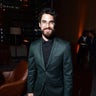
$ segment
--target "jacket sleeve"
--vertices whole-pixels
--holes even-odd
[[[73,80],[72,77],[73,79],[72,72],[73,70],[72,65],[71,52],[70,44],[68,43],[66,47],[65,46],[64,55],[63,60],[64,58],[63,63],[63,68],[64,82],[64,96],[72,96],[72,84]]]
[[[35,80],[36,76],[36,68],[35,63],[34,54],[33,53],[34,51],[31,44],[29,51],[28,64],[28,73],[27,86],[27,93],[33,93],[34,89]]]

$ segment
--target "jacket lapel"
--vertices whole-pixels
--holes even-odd
[[[40,52],[39,50],[40,54],[40,59],[41,57],[40,61],[41,59],[40,63],[41,67],[45,70],[44,57],[43,57],[42,44],[42,38],[40,41],[40,47],[39,45]]]
[[[54,51],[56,47],[56,39],[55,37],[53,43],[52,47],[48,61],[46,65],[46,68],[48,68],[48,65],[49,67],[51,60],[52,62],[52,58],[55,53],[54,52],[56,51]]]

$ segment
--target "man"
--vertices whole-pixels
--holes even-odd
[[[90,96],[91,86],[90,88],[91,84],[91,75],[89,63],[89,31],[88,30],[84,30],[81,37],[79,38],[77,43],[79,44],[79,50],[77,56],[77,66],[76,70],[78,71],[76,73],[78,76],[77,75],[78,79],[78,85],[77,83],[78,87],[77,94],[75,95],[79,96],[77,95],[82,96]]]
[[[33,42],[30,46],[29,54],[28,77],[28,96],[71,96],[72,92],[72,64],[71,57],[70,46],[68,42],[66,41],[64,41],[54,36],[54,30],[55,24],[56,14],[54,10],[49,8],[46,8],[42,10],[39,17],[39,27],[41,28],[42,34],[42,38]]]
[[[87,70],[88,65],[87,67],[88,63],[88,50],[89,52],[88,41],[89,41],[88,38],[88,31],[86,30],[84,30],[81,37],[79,38],[77,43],[79,46],[79,50],[77,56],[77,65],[79,67],[77,67],[79,74],[80,72],[79,76],[81,73],[81,78],[83,75],[82,74],[83,70],[84,72],[86,68]],[[81,81],[81,80],[80,79],[80,81]]]

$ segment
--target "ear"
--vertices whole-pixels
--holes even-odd
[[[39,23],[39,27],[41,27],[40,21]]]

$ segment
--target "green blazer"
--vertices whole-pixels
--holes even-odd
[[[44,87],[45,87],[47,92],[48,96],[71,96],[72,92],[72,67],[71,52],[69,43],[66,41],[64,41],[58,38],[54,38],[54,39],[50,55],[48,61],[48,65],[47,63],[45,68],[45,66],[43,58],[42,45],[42,39],[37,40],[31,43],[29,51],[28,64],[28,79],[27,83],[28,93],[34,93],[35,95],[36,96],[40,96],[41,93]]]

